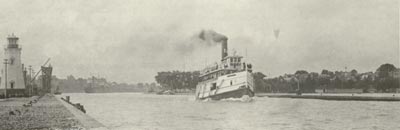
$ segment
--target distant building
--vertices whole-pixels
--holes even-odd
[[[371,87],[370,87],[367,89],[366,88],[366,92],[371,93],[375,93],[379,91],[375,88]]]
[[[331,81],[336,79],[337,78],[342,81],[348,81],[353,80],[351,81],[356,81],[356,77],[357,73],[354,73],[354,74],[350,72],[336,71],[335,73],[335,77],[331,79]]]
[[[325,89],[315,89],[315,93],[324,93]]]
[[[10,96],[21,96],[25,95],[25,90],[26,88],[23,73],[23,65],[21,62],[21,52],[22,48],[19,47],[18,42],[19,38],[13,34],[8,36],[8,43],[5,49],[4,50],[4,58],[7,59],[7,67],[5,71],[5,65],[3,64],[1,68],[2,68],[2,75],[1,79],[0,86],[1,95],[4,95],[4,92],[7,86],[7,95]]]
[[[282,78],[283,80],[288,82],[294,79],[295,75],[291,74],[285,74]]]
[[[360,74],[361,80],[365,80],[369,79],[373,81],[375,80],[376,76],[377,75],[372,72],[368,72]]]
[[[300,81],[301,82],[307,81],[305,80],[308,78],[309,74],[299,74],[294,76]]]
[[[323,92],[326,93],[363,93],[363,89],[353,89],[355,88],[351,89],[344,89],[335,88],[331,89],[324,89]],[[320,91],[319,89],[318,91]]]
[[[320,74],[319,77],[322,78],[329,79],[331,76],[327,74]]]

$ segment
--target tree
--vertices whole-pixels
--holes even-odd
[[[71,81],[75,80],[74,76],[70,75],[68,77],[67,75],[67,80]]]
[[[266,91],[266,84],[264,80],[264,79],[266,76],[266,75],[260,72],[256,72],[254,73],[253,74],[254,83],[255,87],[255,91],[258,92]]]
[[[354,70],[350,70],[352,71],[350,72],[352,76],[356,76],[358,72],[356,71],[358,70],[352,69]]]
[[[323,74],[324,75],[328,75],[332,77],[334,76],[334,73],[328,70],[324,70],[326,69],[322,70],[321,75]]]
[[[377,89],[381,90],[385,92],[386,92],[390,89],[398,88],[398,79],[394,78],[395,77],[390,77],[389,73],[396,71],[396,67],[394,65],[386,63],[387,64],[382,64],[376,71],[377,75],[378,73],[377,82]]]
[[[295,75],[308,74],[308,72],[304,70],[299,70],[295,72]]]
[[[329,71],[324,69],[323,69],[321,73],[322,74],[329,75]]]
[[[301,88],[303,92],[315,92],[316,84],[316,80],[311,77],[313,76],[308,75],[304,83],[303,82]]]
[[[396,67],[394,65],[386,63],[386,64],[381,65],[376,71],[378,74],[378,78],[385,78],[389,76],[389,72],[392,72],[396,70]]]

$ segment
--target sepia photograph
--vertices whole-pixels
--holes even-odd
[[[395,0],[0,0],[0,130],[400,130],[400,0]]]

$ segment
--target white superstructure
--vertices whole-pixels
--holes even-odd
[[[202,99],[209,98],[218,100],[218,99],[234,97],[234,98],[238,97],[242,97],[243,95],[247,95],[251,97],[254,96],[254,89],[252,71],[252,66],[243,62],[242,59],[244,57],[236,55],[228,56],[227,49],[227,39],[222,42],[222,57],[221,62],[207,67],[200,72],[200,81],[196,87],[196,99]]]

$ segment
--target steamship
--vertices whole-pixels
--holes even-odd
[[[207,67],[200,71],[200,81],[196,87],[196,94],[195,92],[196,99],[201,100],[206,99],[217,100],[229,98],[240,98],[247,94],[250,98],[254,96],[254,88],[252,72],[252,64],[246,64],[242,59],[243,57],[235,54],[228,56],[228,50],[227,38],[221,39],[221,51],[222,57],[221,62]]]

